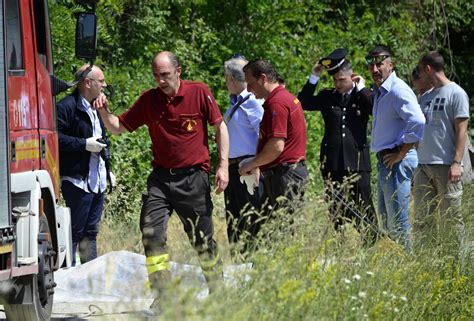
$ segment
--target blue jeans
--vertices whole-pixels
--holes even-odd
[[[404,159],[393,166],[391,171],[386,167],[380,159],[377,164],[378,174],[377,190],[378,198],[378,213],[384,228],[388,233],[389,237],[401,244],[409,251],[411,250],[411,244],[410,227],[408,211],[410,200],[411,179],[418,164],[417,154],[415,149],[411,149],[406,155]]]
[[[75,266],[75,259],[76,249],[79,245],[79,251],[81,263],[85,263],[94,259],[97,257],[97,249],[96,240],[99,229],[99,225],[103,209],[104,201],[104,193],[95,194],[86,192],[68,181],[62,181],[61,186],[61,190],[67,206],[71,209],[71,214],[73,257],[72,265]]]

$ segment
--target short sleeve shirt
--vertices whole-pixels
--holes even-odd
[[[262,120],[260,124],[259,141],[257,152],[260,152],[268,141],[272,137],[285,139],[285,145],[284,149],[277,159],[272,162],[261,167],[261,171],[267,169],[275,165],[285,163],[293,163],[306,159],[306,125],[301,104],[298,99],[281,86],[277,86],[270,94],[267,98],[263,106],[264,112]]]
[[[453,82],[451,82],[441,87],[434,89],[422,96],[420,104],[426,119],[426,124],[422,140],[417,149],[419,161],[420,164],[441,164],[450,165],[454,159],[456,139],[455,126],[455,119],[460,118],[469,118],[469,100],[467,94],[460,86]]]
[[[126,129],[131,132],[143,125],[147,125],[152,142],[153,158],[152,167],[173,168],[184,168],[192,166],[199,166],[208,172],[210,168],[210,164],[208,148],[208,139],[207,122],[212,126],[218,124],[223,120],[217,104],[208,87],[204,83],[181,80],[180,87],[176,96],[170,98],[158,88],[151,89],[143,93],[129,110],[119,116],[119,120]]]

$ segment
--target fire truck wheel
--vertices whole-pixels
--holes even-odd
[[[50,320],[53,302],[54,287],[56,286],[53,271],[54,253],[50,237],[50,233],[47,219],[45,215],[41,215],[39,223],[38,246],[38,274],[23,276],[15,279],[14,289],[11,293],[8,304],[4,305],[7,320]]]

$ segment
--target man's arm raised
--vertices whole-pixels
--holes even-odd
[[[106,96],[102,93],[98,98],[93,101],[93,107],[99,112],[104,124],[108,131],[114,135],[118,135],[128,131],[120,122],[118,117],[109,112],[108,107],[108,102]]]

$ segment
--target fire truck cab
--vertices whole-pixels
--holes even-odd
[[[53,74],[51,43],[47,0],[0,0],[0,210],[0,297],[8,320],[48,320],[51,315],[55,283],[54,271],[62,267],[70,267],[72,260],[70,210],[59,204],[60,186],[56,116],[53,92],[57,92],[57,83],[67,84],[56,79]],[[95,58],[96,14],[79,14],[76,30],[76,46],[91,59]]]

